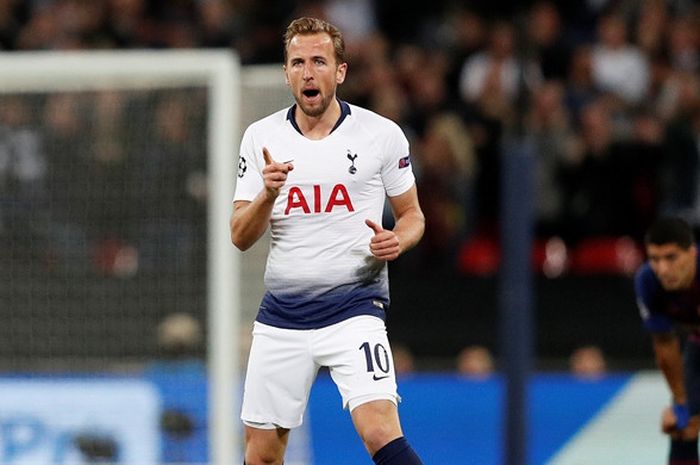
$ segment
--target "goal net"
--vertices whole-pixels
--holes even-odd
[[[208,455],[211,463],[235,463],[240,452],[237,407],[243,341],[238,335],[247,331],[260,297],[264,242],[242,257],[230,245],[228,227],[241,127],[263,115],[286,105],[289,100],[280,71],[264,67],[240,70],[236,56],[222,51],[156,51],[150,52],[21,53],[0,55],[0,321],[0,366],[4,371],[45,375],[110,373],[152,366],[157,376],[179,354],[200,358],[208,380]],[[200,346],[185,321],[199,323],[204,340]],[[25,458],[44,459],[20,444],[16,449]],[[164,330],[163,323],[174,316],[181,323]],[[122,450],[121,462],[127,463],[129,455]],[[89,437],[95,447],[101,437]]]

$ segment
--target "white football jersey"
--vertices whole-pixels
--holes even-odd
[[[369,245],[373,232],[365,223],[365,218],[381,224],[386,196],[397,196],[409,190],[415,181],[410,162],[408,141],[397,124],[373,112],[341,101],[342,115],[332,133],[321,140],[311,140],[301,134],[293,117],[295,107],[280,111],[250,125],[243,136],[240,152],[238,176],[234,201],[252,201],[264,188],[262,173],[264,167],[263,146],[268,149],[272,158],[278,162],[291,161],[294,166],[274,205],[270,222],[271,241],[265,274],[266,291],[257,320],[277,327],[298,328],[323,327],[360,314],[373,314],[383,318],[389,299],[387,265],[372,258]]]

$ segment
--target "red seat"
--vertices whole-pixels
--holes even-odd
[[[501,260],[500,244],[495,238],[488,236],[476,236],[467,240],[460,249],[458,260],[459,271],[467,275],[482,276],[492,276],[498,273]],[[567,247],[563,240],[557,236],[545,239],[537,239],[533,244],[531,259],[532,266],[535,271],[551,278],[557,277],[566,272],[569,265],[569,259]]]
[[[459,271],[467,275],[484,276],[494,276],[498,271],[500,260],[500,247],[496,239],[486,236],[476,236],[469,239],[460,247],[458,259],[458,265]]]
[[[571,269],[573,273],[582,274],[615,274],[632,275],[641,264],[643,260],[643,253],[632,238],[625,236],[621,237],[598,237],[586,239],[577,244],[572,253]]]

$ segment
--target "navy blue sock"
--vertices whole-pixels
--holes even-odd
[[[405,437],[400,437],[390,442],[376,452],[372,458],[376,465],[423,465],[423,463],[409,444]]]
[[[669,465],[698,465],[700,464],[698,456],[698,445],[697,441],[693,441],[671,440],[671,447],[669,459]]]

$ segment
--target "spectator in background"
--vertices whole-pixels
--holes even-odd
[[[664,45],[665,35],[669,32],[670,20],[667,4],[664,0],[645,0],[640,2],[634,27],[634,39],[636,44],[643,53],[653,61],[664,54]]]
[[[151,18],[147,17],[147,11],[148,5],[146,0],[107,0],[107,4],[109,9],[109,22],[104,26],[116,47],[123,48],[138,48],[152,46],[154,43],[152,37],[155,33],[155,25]]]
[[[592,70],[594,81],[599,89],[621,100],[623,104],[633,105],[642,102],[647,96],[650,76],[649,63],[647,58],[638,47],[628,42],[627,35],[627,27],[624,18],[616,14],[609,14],[598,20],[598,40],[592,50]]]
[[[476,176],[476,156],[471,138],[459,116],[445,113],[430,119],[416,154],[417,184],[420,193],[419,198],[425,210],[426,232],[416,251],[420,254],[420,268],[434,272],[443,265],[451,264],[457,248],[474,222],[473,197],[474,180]]]
[[[444,46],[449,51],[451,56],[446,76],[448,88],[452,90],[459,89],[460,74],[463,64],[474,54],[482,50],[487,42],[488,27],[485,19],[473,9],[463,5],[458,5],[445,14],[444,24],[443,28],[448,31],[447,35],[449,39]]]
[[[664,199],[664,207],[666,211],[673,212],[686,218],[696,230],[700,225],[700,97],[700,93],[695,97],[694,108],[688,108],[688,113],[680,114],[669,124],[665,140],[665,152],[663,185]],[[700,81],[696,81],[698,86],[698,92],[700,92]]]
[[[630,140],[626,141],[622,147],[623,167],[628,184],[624,188],[627,205],[622,207],[628,212],[629,230],[625,232],[634,238],[637,242],[641,242],[643,238],[643,232],[650,226],[658,212],[661,202],[661,181],[659,177],[665,156],[664,147],[664,128],[661,120],[651,111],[642,107],[631,115],[631,129]]]
[[[485,379],[491,376],[494,372],[495,367],[493,358],[490,351],[486,347],[479,345],[471,345],[462,349],[459,353],[456,360],[456,367],[459,374],[471,379]]]
[[[0,100],[0,235],[5,243],[14,243],[13,249],[3,251],[2,254],[18,254],[18,258],[28,259],[25,263],[32,261],[43,262],[47,257],[33,255],[38,249],[32,245],[37,242],[46,246],[46,184],[47,162],[39,126],[33,119],[30,102],[26,96],[4,96]]]
[[[196,5],[199,21],[197,25],[198,30],[199,46],[206,48],[225,48],[237,46],[245,35],[247,29],[246,24],[247,19],[243,8],[239,5],[234,6],[234,2],[223,0],[197,0]]]
[[[130,277],[137,271],[137,252],[133,245],[129,243],[129,229],[131,216],[129,199],[131,194],[128,181],[133,168],[130,162],[132,134],[128,132],[129,116],[125,93],[104,91],[86,97],[84,111],[91,116],[84,119],[83,153],[86,152],[85,165],[82,181],[84,204],[83,220],[92,252],[92,259],[97,271],[107,276]]]
[[[543,78],[547,80],[556,80],[561,81],[565,80],[568,72],[571,53],[567,39],[564,35],[561,17],[555,3],[548,1],[538,1],[530,8],[527,26],[527,35],[541,68]]]
[[[577,127],[580,121],[580,115],[583,109],[598,98],[601,94],[594,81],[592,69],[592,59],[591,48],[586,45],[580,45],[573,50],[565,84],[565,99],[567,108],[571,115],[573,125]]]
[[[592,345],[587,345],[575,349],[570,356],[569,363],[570,372],[576,377],[582,379],[593,380],[598,379],[605,375],[607,371],[607,364],[602,350],[598,346]]]
[[[541,81],[541,70],[538,62],[531,61],[525,62],[525,69],[521,69],[516,54],[516,32],[513,25],[506,21],[499,21],[491,26],[487,48],[473,55],[464,63],[460,80],[460,94],[466,102],[477,104],[483,112],[491,116],[500,117],[505,117],[510,106],[514,104],[520,90],[521,74],[530,88],[535,88]]]
[[[362,53],[362,48],[367,44],[367,40],[371,38],[377,31],[377,19],[375,14],[376,9],[374,0],[324,0],[324,7],[326,19],[330,22],[337,25],[340,29],[344,31],[344,35],[348,56],[352,57]]]
[[[160,392],[162,402],[161,425],[162,434],[161,456],[163,463],[206,463],[208,459],[206,420],[207,411],[206,402],[206,367],[202,359],[203,349],[203,329],[200,322],[188,313],[174,313],[168,315],[158,324],[156,338],[158,350],[158,359],[149,364],[144,371],[145,377],[153,382]]]
[[[415,372],[415,362],[413,354],[410,348],[404,344],[398,343],[391,345],[392,354],[395,372],[397,376],[405,376]]]
[[[634,194],[633,189],[637,176],[638,164],[642,159],[631,149],[630,133],[624,133],[616,126],[610,99],[600,98],[582,109],[580,117],[580,130],[574,147],[572,161],[563,170],[564,209],[567,241],[575,242],[584,237],[599,236],[640,235],[635,229],[635,221],[636,210],[630,207]]]
[[[203,124],[195,123],[198,117],[194,110],[199,107],[190,103],[198,97],[188,94],[166,93],[159,98],[155,108],[152,123],[152,144],[132,159],[133,184],[131,194],[137,220],[134,235],[139,251],[141,268],[146,271],[168,270],[174,273],[189,266],[205,222],[206,181],[205,170],[206,166],[205,151],[197,142],[203,139],[192,132]]]
[[[528,127],[533,137],[536,156],[534,178],[534,207],[536,218],[536,230],[538,235],[549,236],[562,234],[563,228],[564,203],[562,179],[562,170],[572,162],[575,134],[572,126],[569,112],[565,105],[565,89],[560,81],[548,80],[535,91],[527,120]]]
[[[612,119],[609,108],[601,98],[583,108],[580,117],[580,131],[579,140],[574,153],[573,163],[566,167],[563,180],[567,233],[567,239],[575,241],[585,235],[607,235],[610,231],[611,223],[614,219],[613,192],[616,177],[612,167],[610,148],[613,142]]]
[[[680,72],[696,72],[700,70],[700,33],[698,29],[698,13],[693,15],[681,16],[675,17],[667,29],[668,38],[667,45],[670,64],[675,71]]]
[[[477,229],[488,234],[495,234],[499,218],[500,204],[500,175],[501,139],[504,131],[518,116],[515,105],[524,84],[529,91],[537,88],[541,82],[541,73],[538,62],[528,61],[521,65],[516,54],[516,32],[513,25],[507,21],[497,21],[491,27],[486,49],[472,55],[463,65],[459,89],[462,100],[468,107],[467,121],[474,138],[479,168],[475,188]]]
[[[83,177],[87,171],[88,160],[84,153],[86,129],[85,110],[80,98],[74,93],[57,93],[49,96],[45,102],[42,115],[43,122],[42,129],[46,143],[48,196],[51,200],[51,207],[49,211],[49,234],[51,238],[48,253],[51,258],[51,266],[78,272],[84,272],[89,269],[89,255],[87,234],[84,214],[86,210],[85,183]]]
[[[20,19],[24,13],[22,10],[23,5],[19,2],[15,0],[6,0],[4,1],[0,1],[0,50],[11,50],[15,48],[15,42],[20,29]]]

